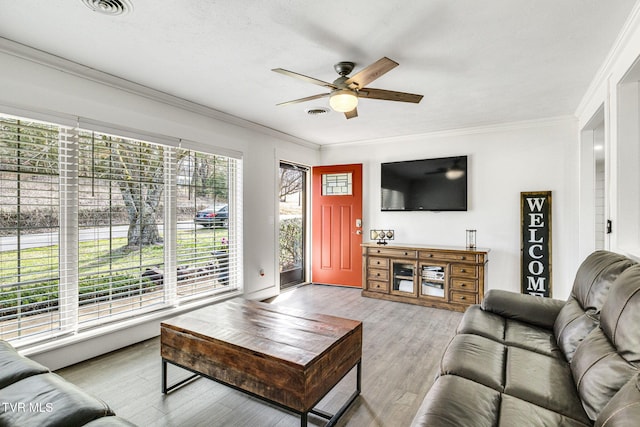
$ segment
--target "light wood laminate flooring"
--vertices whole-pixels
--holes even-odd
[[[400,427],[409,425],[436,375],[440,356],[453,334],[462,314],[450,311],[361,297],[359,289],[318,285],[308,285],[286,291],[270,301],[276,304],[363,321],[363,352],[362,393],[339,422],[338,426],[364,427],[369,426]],[[194,426],[219,426],[284,427],[300,425],[299,417],[210,380],[200,378],[166,395],[161,394],[161,366],[159,337],[57,371],[61,376],[107,402],[118,415],[142,427],[153,426],[189,427]],[[335,411],[352,393],[355,383],[355,369],[345,377],[317,406],[329,412]],[[171,366],[168,376],[172,382],[188,376],[187,372]],[[323,426],[327,421],[312,415],[309,419],[309,426]]]

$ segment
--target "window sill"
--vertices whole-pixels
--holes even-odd
[[[111,324],[79,332],[71,336],[67,335],[36,344],[20,346],[16,345],[17,350],[23,355],[31,358],[53,370],[59,369],[154,337],[159,335],[161,321],[205,306],[243,295],[242,290],[238,289],[222,294],[218,294],[208,298],[190,302],[181,306],[163,309]]]

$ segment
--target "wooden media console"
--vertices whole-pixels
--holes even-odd
[[[363,296],[415,304],[458,311],[464,311],[469,305],[479,303],[483,298],[487,272],[488,249],[472,249],[448,247],[435,247],[423,245],[402,245],[384,246],[373,243],[362,244],[363,266]]]

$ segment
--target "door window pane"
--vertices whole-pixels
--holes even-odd
[[[330,174],[322,174],[322,196],[352,195],[352,173],[334,173]]]

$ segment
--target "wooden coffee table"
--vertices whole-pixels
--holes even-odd
[[[162,392],[167,393],[196,377],[202,376],[224,384],[298,414],[301,418],[301,426],[306,426],[309,412],[329,420],[328,425],[333,425],[361,393],[362,324],[358,321],[297,310],[238,298],[196,310],[161,323]],[[334,414],[329,414],[314,407],[353,367],[357,367],[356,390],[342,407]],[[171,386],[167,386],[167,362],[195,373],[194,375]]]

